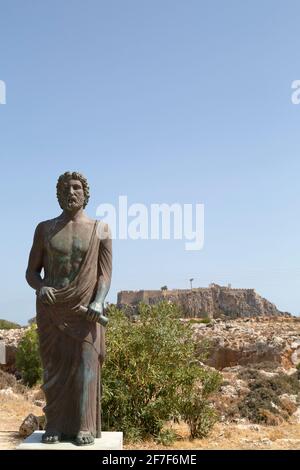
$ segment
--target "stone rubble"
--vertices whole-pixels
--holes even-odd
[[[5,347],[6,363],[0,365],[0,368],[5,371],[12,373],[16,372],[15,362],[16,358],[16,353],[18,345],[20,341],[26,332],[30,328],[26,327],[25,328],[9,329],[10,330],[4,329],[0,329],[0,341],[5,341]]]
[[[266,362],[272,362],[282,366],[286,369],[297,366],[300,362],[300,319],[294,317],[288,318],[284,318],[256,317],[258,318],[228,320],[212,319],[209,324],[199,323],[193,323],[195,341],[200,342],[204,339],[209,341],[210,345],[210,353],[207,364],[219,370],[238,365],[245,365],[253,363]]]

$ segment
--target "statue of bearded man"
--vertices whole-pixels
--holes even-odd
[[[69,439],[78,445],[92,445],[95,437],[101,436],[100,409],[100,373],[105,354],[105,318],[103,314],[104,301],[110,286],[112,266],[112,250],[111,239],[107,225],[89,218],[84,211],[89,198],[89,188],[86,178],[78,172],[67,172],[59,177],[57,184],[57,196],[62,212],[58,217],[39,223],[35,231],[26,274],[26,279],[30,286],[36,290],[37,300],[37,322],[44,376],[43,388],[46,399],[45,413],[46,417],[46,429],[41,441],[50,444]]]

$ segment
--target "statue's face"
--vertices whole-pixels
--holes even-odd
[[[69,179],[64,183],[64,187],[62,196],[62,200],[63,210],[71,211],[82,208],[84,204],[85,198],[83,187],[81,181],[74,179]]]

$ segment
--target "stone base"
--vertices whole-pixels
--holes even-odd
[[[122,450],[123,446],[123,432],[102,432],[101,438],[95,440],[94,444],[90,445],[78,446],[70,442],[61,442],[54,444],[45,444],[41,442],[42,436],[44,433],[44,431],[36,431],[23,441],[17,448],[17,450]]]

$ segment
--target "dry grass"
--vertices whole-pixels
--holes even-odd
[[[15,376],[0,369],[0,390],[11,388],[14,392],[18,394],[22,394],[26,395],[29,389],[18,381],[16,380]]]
[[[124,449],[169,449],[220,450],[230,449],[231,450],[240,450],[287,449],[300,449],[300,424],[291,424],[285,423],[275,428],[268,426],[241,425],[217,423],[209,437],[201,440],[190,441],[188,438],[188,431],[184,425],[179,426],[176,431],[181,435],[182,439],[177,441],[169,447],[158,445],[153,441],[149,441],[133,445],[125,445]]]
[[[25,418],[30,412],[38,416],[43,414],[42,409],[36,406],[24,396],[20,395],[19,394],[18,398],[10,396],[6,397],[1,396],[0,415],[0,432],[9,431],[13,432],[17,432],[21,424]]]
[[[171,426],[180,438],[169,447],[157,444],[152,440],[147,441],[135,444],[126,444],[123,449],[143,449],[148,450],[152,449],[156,450],[163,449],[191,449],[198,450],[212,449],[216,450],[221,449],[232,449],[236,450],[257,449],[300,449],[300,424],[283,423],[276,427],[256,425],[244,425],[217,423],[214,427],[209,437],[201,440],[197,439],[193,441],[189,440],[189,431],[186,425],[180,424]],[[19,396],[18,400],[5,397],[1,402],[0,409],[0,449],[13,449],[18,445],[21,440],[17,433],[20,425],[26,416],[30,413],[37,415],[41,415],[41,408],[35,406],[23,396]]]

